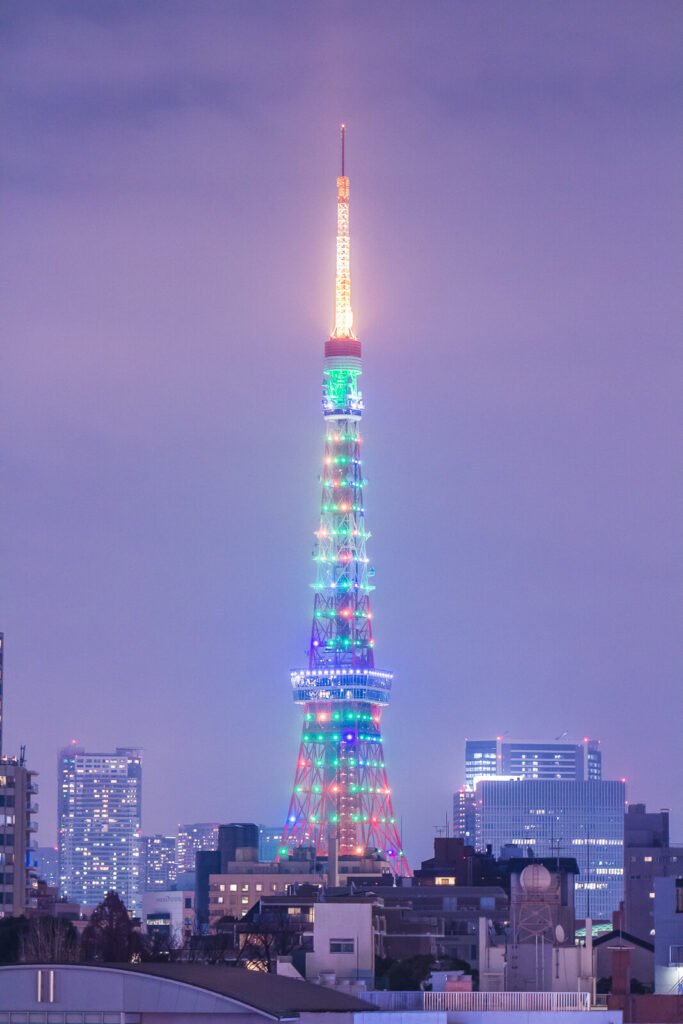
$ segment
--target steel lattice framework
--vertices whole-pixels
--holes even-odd
[[[372,571],[365,548],[369,535],[365,525],[360,425],[364,401],[358,385],[361,372],[361,347],[353,332],[351,297],[349,212],[349,181],[344,168],[344,126],[342,126],[342,174],[337,180],[337,250],[335,326],[325,346],[323,385],[323,408],[325,427],[320,525],[316,532],[314,606],[308,668],[291,673],[294,700],[304,708],[304,721],[293,792],[283,838],[283,855],[296,846],[314,846],[318,854],[327,855],[330,832],[336,833],[341,855],[359,855],[375,849],[386,857],[395,875],[410,874],[396,824],[385,766],[380,725],[382,710],[389,704],[392,675],[374,668],[374,646],[370,600]]]

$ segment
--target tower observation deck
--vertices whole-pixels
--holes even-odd
[[[360,342],[354,334],[351,300],[349,213],[349,179],[345,174],[345,125],[341,129],[341,174],[337,179],[336,294],[334,329],[325,344],[322,401],[325,424],[320,520],[313,556],[316,568],[313,617],[307,667],[291,672],[294,701],[303,707],[303,727],[291,801],[283,835],[283,855],[298,846],[315,847],[317,854],[327,855],[329,837],[336,836],[340,856],[379,851],[396,875],[410,875],[394,816],[383,751],[381,717],[391,698],[392,674],[375,668],[372,610],[370,603],[372,569],[369,565],[363,494],[364,484],[360,426],[363,409],[359,380],[362,371]]]

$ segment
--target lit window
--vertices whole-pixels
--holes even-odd
[[[225,892],[225,884],[220,884],[219,887],[219,891],[221,892]]]
[[[244,893],[248,893],[249,891],[249,884],[247,883],[243,883],[241,887],[241,891]]]
[[[653,857],[651,856],[645,856],[644,858],[644,862],[649,863],[650,863],[653,861]]]
[[[649,897],[650,899],[654,899],[655,897],[655,892],[649,892]]]
[[[242,897],[241,901],[242,905],[247,906],[249,905],[249,898],[245,896],[246,897]]]
[[[232,892],[237,892],[237,884],[233,883],[232,882],[229,886],[229,891]]]
[[[263,886],[261,883],[257,883],[255,886],[256,893],[257,892],[262,892],[263,890]]]
[[[219,904],[223,904],[224,902],[224,898],[223,896],[219,896],[217,899],[217,903]]]

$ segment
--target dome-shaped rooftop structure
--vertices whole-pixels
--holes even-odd
[[[526,866],[521,873],[520,878],[520,883],[523,890],[530,895],[539,895],[547,892],[551,888],[552,878],[550,872],[545,866],[539,863],[533,863]]]

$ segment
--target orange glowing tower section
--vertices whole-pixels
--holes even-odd
[[[368,533],[365,521],[360,425],[364,406],[358,382],[362,371],[360,341],[354,336],[351,295],[349,209],[349,180],[345,173],[345,125],[341,129],[341,175],[337,179],[337,215],[335,325],[325,347],[323,378],[323,411],[325,425],[320,522],[316,535],[313,621],[307,667],[291,673],[294,700],[303,707],[303,728],[291,802],[283,836],[282,856],[298,846],[314,847],[318,855],[327,855],[330,836],[336,836],[340,856],[379,854],[397,876],[410,874],[396,824],[386,770],[381,731],[381,715],[389,702],[393,675],[375,668],[370,600],[372,571],[367,554]]]

